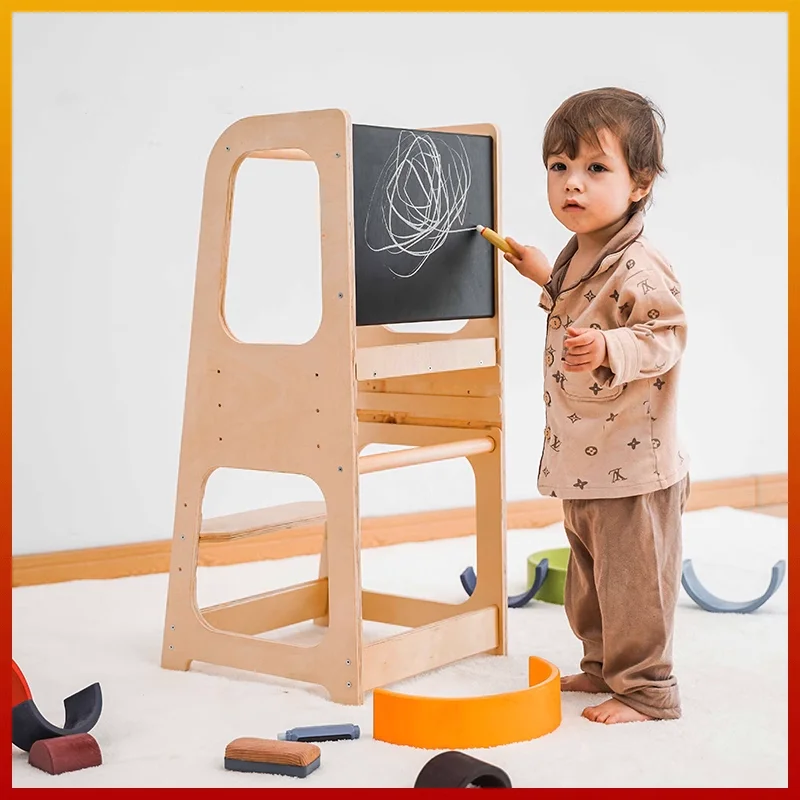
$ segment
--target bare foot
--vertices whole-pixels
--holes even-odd
[[[611,698],[596,706],[591,706],[584,709],[582,715],[591,721],[600,723],[609,724],[643,721],[649,721],[655,719],[637,711],[629,706],[614,698]]]
[[[597,683],[586,673],[577,673],[579,674],[564,676],[561,679],[561,690],[567,692],[598,693],[608,693],[607,690],[599,688]]]

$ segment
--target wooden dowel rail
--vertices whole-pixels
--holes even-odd
[[[358,467],[359,473],[363,474],[407,466],[451,459],[463,456],[475,455],[492,452],[495,447],[495,440],[489,436],[459,441],[414,447],[402,450],[388,452],[359,457]]]

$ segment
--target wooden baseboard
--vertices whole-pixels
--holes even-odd
[[[785,474],[756,475],[756,506],[784,504],[788,503],[788,476]]]
[[[105,579],[168,572],[171,540],[19,556],[12,558],[12,586],[17,587],[86,579]],[[460,508],[384,517],[362,519],[362,548],[368,548],[403,543],[462,537],[474,534],[474,508]],[[200,549],[200,566],[218,566],[320,553],[323,531],[321,524],[239,540],[203,543]],[[788,474],[771,474],[693,483],[687,510],[695,510],[719,506],[747,508],[788,502]],[[549,498],[509,502],[507,506],[507,526],[511,529],[544,527],[562,520],[561,501]]]

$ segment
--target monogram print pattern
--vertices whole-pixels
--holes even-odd
[[[669,264],[641,238],[633,224],[631,241],[622,243],[618,260],[607,260],[598,269],[586,271],[589,276],[563,291],[556,272],[566,263],[557,258],[551,283],[546,286],[547,302],[539,304],[548,311],[543,394],[546,422],[538,485],[543,494],[561,498],[617,497],[665,488],[667,480],[677,482],[688,468],[686,451],[678,446],[676,411],[677,371],[685,341],[686,321],[680,301],[680,286]],[[606,359],[594,370],[577,371],[569,368],[569,349],[564,346],[568,328],[602,331],[606,346]],[[560,352],[568,361],[554,369]]]

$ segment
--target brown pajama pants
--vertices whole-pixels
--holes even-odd
[[[563,500],[565,527],[571,550],[565,585],[565,609],[572,630],[583,643],[584,651],[581,668],[600,688],[641,713],[659,719],[678,719],[681,715],[679,691],[672,669],[672,648],[675,610],[679,592],[682,560],[682,539],[681,518],[689,492],[689,476],[673,486],[644,495],[619,498],[576,500]]]

